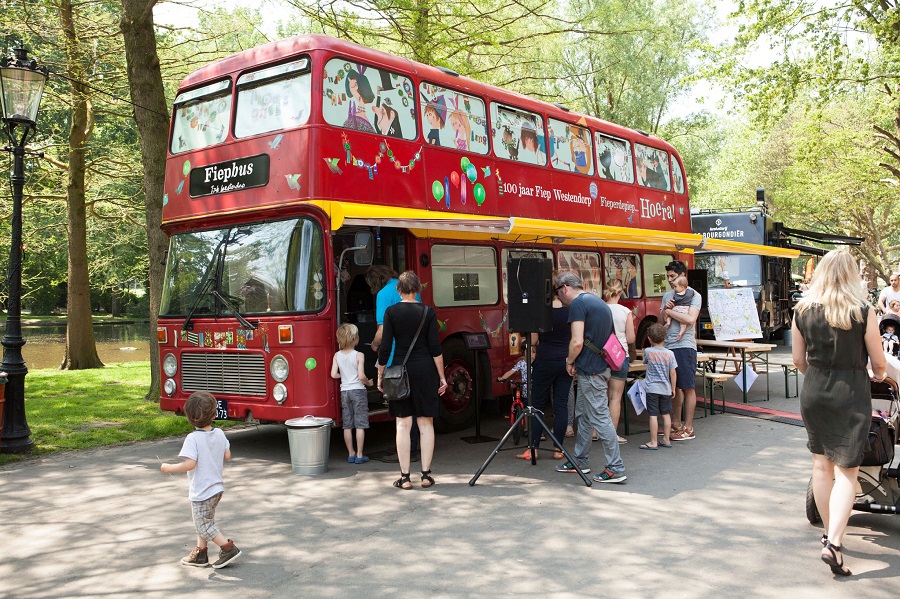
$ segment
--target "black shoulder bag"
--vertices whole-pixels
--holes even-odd
[[[397,401],[409,398],[410,394],[410,390],[407,370],[406,365],[408,359],[423,327],[427,316],[427,306],[423,306],[423,315],[406,355],[402,363],[398,365],[393,365],[385,368],[383,372],[382,381],[382,385],[384,398],[388,401]]]

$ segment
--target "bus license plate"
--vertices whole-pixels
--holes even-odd
[[[713,329],[713,324],[711,323],[704,323],[703,326],[704,329],[709,329],[709,330]]]
[[[216,420],[228,420],[227,404],[227,400],[217,400],[216,411]]]

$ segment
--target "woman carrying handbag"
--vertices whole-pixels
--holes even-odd
[[[416,296],[421,290],[420,282],[415,272],[407,271],[399,276],[397,288],[403,301],[388,308],[385,314],[382,341],[378,354],[378,389],[383,392],[383,375],[393,347],[395,362],[408,354],[406,367],[409,383],[409,397],[388,402],[390,414],[396,418],[396,443],[402,477],[393,483],[396,488],[411,489],[410,472],[410,430],[414,416],[420,429],[421,458],[422,464],[421,483],[422,487],[431,487],[435,482],[430,470],[433,457],[435,437],[433,419],[439,414],[440,396],[447,388],[436,317],[433,309],[416,301]]]

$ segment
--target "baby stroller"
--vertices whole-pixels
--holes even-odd
[[[894,456],[894,446],[897,442],[900,429],[900,409],[898,385],[893,378],[887,378],[882,382],[871,381],[872,404],[873,412],[869,435],[869,444],[858,474],[856,500],[854,504],[854,510],[874,513],[897,514],[900,509],[900,467],[893,466]],[[809,480],[806,497],[806,514],[811,525],[821,521],[813,496],[812,479]]]
[[[882,336],[882,343],[884,352],[888,355],[896,357],[900,357],[900,317],[892,313],[888,313],[883,316],[879,322],[879,330]],[[893,327],[894,332],[893,335],[889,334],[886,329],[890,326]]]

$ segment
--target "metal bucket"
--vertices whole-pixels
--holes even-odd
[[[790,328],[787,328],[783,330],[784,345],[788,347],[792,347],[792,332]]]
[[[330,432],[333,422],[331,418],[322,418],[309,415],[304,417],[288,420],[285,424],[288,430],[288,436],[293,474],[299,475],[318,475],[326,472],[329,455],[330,437]]]

